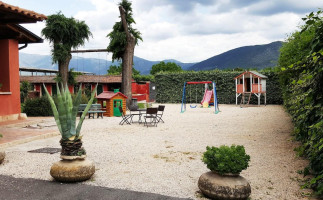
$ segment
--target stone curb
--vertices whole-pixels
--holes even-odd
[[[3,143],[5,144],[0,144],[0,148],[6,148],[14,146],[25,143],[30,142],[36,140],[45,139],[51,137],[58,136],[61,134],[57,131],[55,131],[45,134],[43,134],[35,136],[25,138],[17,140],[11,142]]]

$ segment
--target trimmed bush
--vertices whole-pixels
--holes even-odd
[[[49,102],[47,97],[39,97],[41,98],[28,99],[25,101],[24,110],[24,111],[27,115],[28,116],[53,116],[52,110]]]
[[[207,150],[208,151],[204,152],[202,160],[207,166],[210,170],[220,174],[224,174],[228,173],[235,174],[239,174],[242,170],[247,169],[249,161],[250,161],[250,156],[245,153],[245,151],[244,146],[238,145],[237,146],[233,145],[231,147],[223,145],[218,148],[219,147],[211,147],[207,146],[206,148]]]

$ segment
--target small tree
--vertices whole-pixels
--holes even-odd
[[[162,62],[159,63],[152,66],[152,68],[150,72],[150,74],[155,75],[157,73],[162,71],[167,72],[178,72],[183,71],[181,67],[182,66],[180,66],[173,62],[170,62],[166,63],[162,61]]]
[[[58,14],[50,15],[46,21],[46,27],[42,31],[42,35],[52,43],[52,59],[53,63],[58,63],[59,73],[62,79],[63,85],[66,85],[68,81],[68,69],[69,63],[72,57],[71,52],[71,48],[77,48],[80,46],[84,45],[85,41],[92,35],[90,31],[88,26],[86,25],[84,21],[80,21],[73,18],[67,18],[60,12],[56,13]]]
[[[23,81],[20,85],[20,93],[21,103],[24,103],[26,98],[27,98],[28,94],[28,92],[31,88],[31,86],[29,82],[25,81]]]
[[[119,66],[115,65],[111,65],[107,71],[107,74],[110,75],[118,75],[122,74],[122,64],[121,62]],[[140,75],[140,72],[133,67],[132,70],[132,74],[133,76],[138,75]]]
[[[127,102],[128,106],[131,99],[131,87],[132,71],[134,51],[135,45],[138,44],[138,40],[142,40],[141,33],[132,27],[132,25],[135,21],[132,16],[132,12],[131,3],[126,0],[122,0],[119,4],[119,8],[121,20],[120,22],[116,22],[114,26],[112,31],[107,35],[110,39],[109,45],[107,48],[109,52],[112,52],[112,60],[122,60],[122,82],[121,89],[124,94],[128,97]]]

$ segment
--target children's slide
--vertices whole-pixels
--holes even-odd
[[[201,102],[202,106],[204,102],[205,102],[209,103],[211,99],[213,92],[213,90],[205,90],[205,91],[202,101]]]

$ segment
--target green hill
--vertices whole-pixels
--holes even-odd
[[[202,70],[223,69],[240,67],[245,69],[252,68],[262,69],[268,67],[273,67],[277,65],[278,58],[280,53],[279,50],[282,45],[282,41],[278,41],[263,45],[246,46],[234,49],[200,62],[195,64],[187,69],[190,70],[198,71]]]

